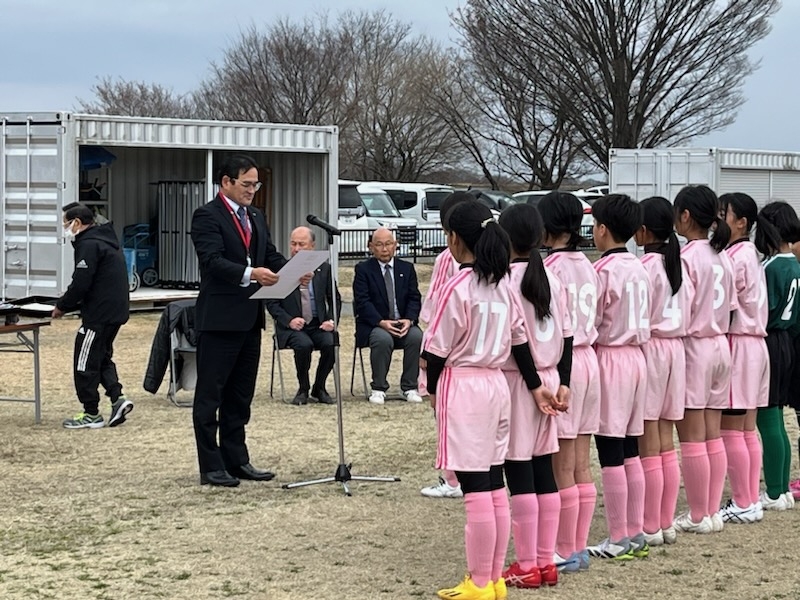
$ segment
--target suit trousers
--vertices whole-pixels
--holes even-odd
[[[197,353],[198,378],[193,402],[193,421],[197,447],[200,473],[237,467],[250,462],[245,439],[245,426],[249,421],[261,350],[261,329],[257,325],[248,331],[237,332],[225,331],[201,331],[198,336]]]
[[[92,327],[82,324],[78,331],[75,341],[73,364],[74,384],[79,401],[83,404],[85,413],[98,414],[100,398],[97,385],[102,385],[113,404],[122,394],[122,387],[119,381],[115,364],[112,359],[113,353],[113,343],[122,325],[116,324],[97,325]]]
[[[386,378],[391,362],[392,354],[394,349],[403,349],[403,369],[400,383],[402,391],[417,390],[418,384],[420,350],[422,341],[422,332],[419,327],[412,325],[406,335],[401,338],[396,338],[380,327],[375,327],[370,334],[369,341],[372,376],[371,389],[385,392],[390,388]]]
[[[325,389],[325,383],[334,366],[334,337],[333,332],[327,332],[319,328],[319,321],[315,317],[308,325],[299,331],[292,331],[287,341],[286,347],[293,350],[300,391],[308,392],[312,389],[316,391]],[[313,349],[321,351],[313,388],[310,387],[309,373]]]

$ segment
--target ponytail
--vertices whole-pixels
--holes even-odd
[[[551,316],[550,304],[551,300],[551,291],[549,283],[542,258],[536,248],[530,255],[527,267],[520,285],[520,290],[522,294],[533,306],[538,320],[543,320]]]
[[[663,247],[664,265],[666,274],[672,290],[672,295],[675,295],[679,290],[682,284],[682,265],[680,255],[680,245],[676,233],[672,231]]]
[[[483,231],[474,246],[473,253],[475,257],[474,270],[478,275],[478,279],[497,285],[502,278],[509,273],[510,254],[508,237],[504,230],[489,216],[490,222],[483,221]]]
[[[781,245],[781,237],[778,230],[769,220],[759,213],[756,219],[756,231],[754,243],[758,251],[765,256],[772,256],[779,253]]]
[[[725,249],[727,246],[731,236],[731,231],[725,220],[717,216],[714,220],[716,227],[710,241],[711,247],[718,253]]]

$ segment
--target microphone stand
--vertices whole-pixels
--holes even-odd
[[[337,399],[337,415],[339,462],[334,475],[317,479],[301,481],[283,485],[282,489],[293,489],[313,485],[337,482],[341,484],[344,492],[348,496],[352,496],[349,486],[349,481],[386,482],[400,482],[400,477],[355,476],[351,474],[351,465],[345,462],[343,423],[343,406],[341,389],[339,351],[340,345],[338,328],[337,283],[337,274],[334,268],[335,261],[334,248],[334,233],[328,229],[322,228],[327,231],[330,257],[329,261],[331,266],[331,301],[334,318],[334,367],[333,371],[335,391]]]

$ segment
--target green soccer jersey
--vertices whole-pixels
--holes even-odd
[[[768,258],[764,263],[766,277],[769,312],[767,330],[790,330],[793,335],[800,332],[800,296],[798,288],[800,284],[800,264],[792,253],[781,253]]]

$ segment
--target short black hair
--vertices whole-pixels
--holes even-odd
[[[627,195],[623,194],[610,194],[597,199],[592,207],[592,214],[597,223],[606,226],[615,242],[620,243],[627,242],[642,225],[643,219],[641,206]]]
[[[235,179],[239,178],[241,174],[246,172],[254,168],[258,170],[258,165],[251,156],[244,154],[234,154],[225,158],[217,171],[215,180],[214,182],[221,185],[223,176],[227,176],[231,179]]]
[[[473,195],[465,191],[455,191],[448,195],[442,202],[440,206],[440,221],[442,228],[446,231],[450,232],[449,221],[449,216],[455,206],[462,202],[473,200],[476,198]]]
[[[62,210],[64,214],[65,221],[70,222],[76,219],[80,220],[81,223],[85,225],[90,224],[94,222],[94,214],[91,208],[78,202],[72,202],[72,203],[65,205]]]

